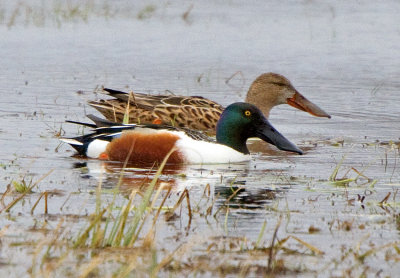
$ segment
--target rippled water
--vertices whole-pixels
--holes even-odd
[[[144,10],[145,4],[132,5],[122,1],[110,5],[115,15],[108,17],[98,14],[99,6],[94,7],[87,20],[56,20],[50,3],[44,9],[44,20],[36,24],[20,9],[16,22],[8,27],[14,6],[3,3],[4,11],[0,28],[1,45],[0,52],[0,127],[2,192],[11,180],[25,174],[37,179],[53,168],[51,175],[38,186],[41,191],[58,189],[61,193],[49,199],[49,210],[64,214],[85,214],[93,210],[95,201],[91,194],[103,175],[105,188],[113,188],[119,176],[120,165],[106,165],[108,172],[102,175],[103,162],[80,160],[71,156],[74,152],[66,145],[61,145],[55,136],[59,131],[71,136],[80,132],[76,126],[64,123],[65,119],[85,121],[85,113],[96,113],[85,102],[102,97],[92,92],[99,86],[141,92],[162,93],[168,90],[180,95],[202,95],[226,105],[243,99],[252,80],[263,72],[277,72],[287,76],[301,93],[332,115],[332,119],[316,118],[287,106],[276,107],[269,118],[273,125],[305,151],[305,155],[299,156],[272,150],[255,141],[251,149],[261,151],[249,164],[232,166],[189,166],[167,172],[163,178],[177,189],[189,188],[192,200],[200,196],[205,186],[210,183],[218,207],[224,204],[231,193],[230,185],[245,187],[231,202],[227,223],[229,232],[256,239],[263,222],[267,220],[267,234],[271,234],[280,215],[290,214],[278,236],[296,235],[327,253],[323,258],[292,256],[302,264],[315,263],[315,269],[319,270],[332,259],[340,256],[342,246],[355,246],[359,239],[367,235],[368,241],[378,245],[398,241],[399,233],[394,216],[398,214],[398,203],[394,198],[389,212],[376,205],[390,192],[394,197],[400,182],[398,145],[387,145],[391,141],[398,142],[400,137],[399,107],[400,71],[400,27],[398,18],[400,1],[350,1],[331,4],[313,1],[270,1],[266,2],[214,1],[187,3],[156,2],[153,10],[140,19],[139,12]],[[347,188],[333,186],[328,179],[341,158],[345,157],[339,177],[352,167],[371,179],[378,180],[373,188],[354,184]],[[370,273],[383,272],[390,275],[400,271],[400,267],[378,253],[368,264]],[[11,223],[19,227],[31,225],[30,206],[23,205],[15,209],[23,220],[17,223],[3,219],[3,225]],[[123,187],[132,187],[145,172],[131,169],[125,173]],[[339,220],[354,221],[353,228],[367,222],[365,229],[341,230],[334,223]],[[197,220],[196,233],[212,234],[204,220]],[[328,267],[327,275],[340,274],[344,266]],[[320,233],[308,233],[309,226],[318,226]],[[359,195],[365,195],[366,209],[357,199]],[[351,169],[348,176],[356,176]],[[166,237],[174,232],[166,230]]]

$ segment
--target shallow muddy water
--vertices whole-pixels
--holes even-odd
[[[262,241],[269,247],[277,222],[282,221],[276,235],[279,240],[293,235],[325,253],[316,253],[297,241],[287,241],[286,247],[297,252],[278,253],[292,271],[285,274],[310,276],[394,275],[400,272],[399,258],[399,202],[396,196],[400,184],[399,157],[400,124],[399,120],[400,86],[400,2],[353,1],[331,4],[314,1],[251,1],[244,4],[240,1],[162,2],[131,4],[127,1],[81,4],[75,13],[71,12],[74,2],[64,5],[55,0],[45,4],[38,1],[23,1],[19,4],[1,3],[0,94],[1,192],[5,192],[7,185],[13,180],[36,180],[52,170],[34,191],[8,213],[2,212],[0,224],[8,229],[2,237],[2,242],[17,242],[26,237],[35,239],[35,233],[27,231],[44,223],[54,228],[62,217],[78,231],[87,225],[86,217],[95,210],[96,200],[94,192],[102,179],[104,203],[110,202],[119,179],[122,164],[72,158],[74,151],[65,144],[60,145],[57,135],[73,136],[83,131],[65,120],[86,121],[85,114],[98,113],[85,102],[104,97],[96,92],[100,86],[140,92],[163,93],[167,90],[179,95],[200,95],[226,105],[243,99],[251,82],[262,72],[277,72],[289,78],[298,91],[332,115],[331,119],[317,118],[288,106],[275,107],[270,116],[271,123],[284,135],[305,151],[303,156],[284,153],[257,141],[250,142],[255,157],[251,162],[237,165],[184,166],[166,169],[161,180],[171,186],[174,193],[168,202],[172,207],[184,189],[188,189],[191,202],[202,205],[204,188],[210,188],[214,217],[194,216],[189,226],[187,212],[183,209],[176,219],[160,221],[155,241],[161,253],[174,250],[181,245],[193,241],[192,251],[181,256],[181,261],[192,261],[205,255],[234,264],[265,265],[267,256],[249,257],[240,252],[230,257],[218,250],[208,249],[211,243],[222,244],[228,238],[245,237],[250,241],[257,241],[265,220],[266,226]],[[0,256],[1,274],[26,275],[33,262],[27,260],[23,268],[18,267],[21,257],[33,255],[27,248],[3,244]],[[123,174],[121,190],[125,192],[139,186],[150,170],[129,168]],[[49,215],[43,215],[44,203],[40,201],[32,216],[31,210],[40,192],[51,191],[48,205]],[[337,177],[358,178],[342,187],[328,179],[342,160]],[[119,203],[125,201],[126,193],[117,194]],[[355,256],[369,251],[364,261]],[[243,188],[231,199],[232,193],[239,187]],[[213,270],[205,270],[204,276],[212,274]],[[168,275],[168,267],[160,273]],[[389,193],[389,198],[380,204]]]

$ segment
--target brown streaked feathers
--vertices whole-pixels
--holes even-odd
[[[129,94],[109,89],[103,89],[111,95],[114,99],[94,101],[90,101],[89,105],[95,108],[109,120],[116,122],[122,122],[126,112],[129,112],[129,123],[137,123],[146,124],[153,123],[158,119],[161,124],[187,128],[197,130],[203,130],[211,134],[215,134],[215,130],[216,124],[224,108],[215,102],[201,97],[194,96],[189,97],[181,96],[158,96],[136,93],[130,94],[134,97],[129,98]],[[127,104],[129,99],[129,108]]]

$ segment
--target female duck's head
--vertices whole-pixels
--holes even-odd
[[[238,102],[228,106],[222,113],[217,125],[216,136],[217,142],[228,146],[236,150],[245,154],[249,153],[246,144],[247,139],[253,137],[257,137],[273,145],[282,150],[298,153],[302,155],[302,151],[277,131],[268,121],[260,110],[255,106],[251,104],[242,102]]]
[[[246,97],[246,102],[252,103],[256,104],[266,117],[268,117],[271,109],[275,106],[283,104],[289,104],[289,105],[318,117],[325,117],[329,118],[332,117],[319,107],[310,101],[297,91],[288,79],[279,74],[273,73],[264,73],[255,79],[250,87]]]

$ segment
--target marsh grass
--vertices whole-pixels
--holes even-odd
[[[129,93],[128,100],[126,106],[126,107],[123,118],[123,124],[129,124],[130,114],[130,104],[132,103],[131,100],[134,102],[135,102],[134,94],[131,90]],[[116,119],[115,111],[114,109],[114,114],[115,122],[117,122]],[[140,122],[139,123],[140,125]]]
[[[139,11],[139,12],[137,16],[138,19],[141,20],[148,19],[152,17],[156,10],[156,6],[154,5],[148,5]]]
[[[2,21],[9,29],[19,24],[22,24],[26,26],[33,25],[39,27],[45,26],[47,21],[52,21],[59,27],[64,23],[69,22],[80,21],[87,22],[90,14],[95,12],[99,14],[100,10],[95,7],[91,1],[85,1],[85,3],[72,3],[72,1],[53,1],[52,4],[42,5],[32,5],[26,2],[17,2],[13,5],[8,5],[2,9]],[[104,9],[104,13],[108,12]]]
[[[80,234],[75,241],[74,248],[83,247],[99,248],[110,247],[133,247],[137,240],[147,218],[151,212],[149,205],[154,203],[156,199],[150,200],[154,192],[156,184],[169,157],[175,151],[174,147],[164,159],[152,180],[144,193],[138,206],[133,206],[134,199],[137,195],[137,191],[132,190],[127,202],[124,206],[115,207],[115,198],[106,208],[101,208],[101,183],[100,181],[96,195],[96,212],[92,216],[92,220],[86,228]],[[101,223],[106,212],[109,214],[106,218],[104,226]],[[128,217],[131,210],[135,211],[133,218],[129,219]],[[117,209],[117,216],[114,217],[113,212]],[[159,194],[158,192],[155,196],[156,198]],[[162,190],[162,186],[158,190]]]
[[[26,183],[25,178],[21,178],[23,179],[21,181],[17,181],[13,180],[12,183],[12,184],[14,188],[17,193],[31,193],[32,191],[31,185],[32,183],[32,179],[30,180],[29,185]]]
[[[362,186],[373,188],[377,181],[376,179],[372,179],[368,177],[363,173],[366,169],[367,167],[364,169],[360,171],[353,167],[349,167],[345,173],[341,178],[338,178],[338,174],[343,165],[344,159],[345,161],[345,156],[342,157],[342,158],[336,166],[333,171],[329,178],[329,180],[333,185],[341,187],[347,187],[351,185]],[[349,176],[350,171],[351,172],[357,173],[355,177],[349,177]]]
[[[384,256],[389,265],[399,259],[400,242],[396,240],[377,243],[365,232],[360,240],[344,244],[339,254],[333,258],[328,244],[312,239],[324,233],[324,223],[311,227],[304,233],[291,231],[289,222],[296,221],[296,213],[306,213],[299,209],[293,209],[288,201],[281,206],[278,201],[267,205],[265,220],[252,227],[259,232],[251,235],[238,234],[232,226],[232,216],[242,209],[231,205],[232,201],[244,188],[234,186],[235,179],[227,185],[229,193],[224,197],[214,195],[209,183],[194,198],[188,188],[174,194],[172,186],[166,187],[159,183],[165,160],[152,179],[144,181],[140,189],[121,190],[126,162],[122,168],[119,179],[113,190],[104,190],[102,177],[98,182],[96,190],[90,192],[90,196],[95,196],[95,204],[92,212],[86,215],[79,216],[61,214],[50,220],[54,215],[48,213],[46,208],[44,214],[37,215],[37,203],[46,202],[52,191],[31,194],[15,192],[11,182],[8,191],[3,193],[4,208],[9,207],[8,214],[13,212],[9,198],[28,197],[32,199],[31,217],[35,220],[35,226],[23,232],[30,236],[9,243],[12,226],[6,224],[0,231],[0,239],[7,252],[20,249],[29,250],[31,262],[24,262],[31,277],[44,277],[67,276],[76,277],[187,276],[270,276],[323,275],[332,270],[337,270],[349,277],[362,275],[372,264],[377,256]],[[396,198],[397,192],[393,190],[374,202],[370,200],[367,204],[371,211],[382,207],[383,214],[389,216],[382,223],[392,222],[399,227],[400,223]],[[363,172],[356,169],[341,162],[334,170],[330,178],[333,182],[349,176],[354,180],[347,185],[360,190],[372,182]],[[328,234],[363,232],[369,224],[353,218],[337,217],[331,224]],[[165,242],[161,232],[165,224],[178,225]],[[346,194],[341,194],[342,202],[351,204],[350,199]],[[308,180],[299,178],[290,182],[307,184]],[[41,181],[44,177],[35,182],[24,181],[28,188]],[[342,192],[348,189],[342,186],[333,190]],[[198,222],[204,222],[207,228],[198,226]],[[319,185],[328,181],[315,181]],[[216,204],[216,198],[224,201]],[[318,197],[312,203],[318,204]]]
[[[225,226],[223,236],[204,236],[191,232],[191,224],[187,222],[187,240],[181,241],[169,251],[161,249],[156,242],[157,224],[160,219],[168,222],[181,217],[179,212],[185,204],[189,221],[193,218],[206,217],[210,215],[209,208],[201,203],[194,204],[190,199],[188,190],[182,191],[174,206],[165,207],[166,200],[170,198],[171,188],[160,199],[165,188],[155,186],[164,165],[161,165],[155,177],[140,194],[132,190],[124,203],[117,206],[113,199],[109,205],[103,205],[102,196],[102,184],[100,180],[96,193],[96,206],[94,214],[82,219],[88,223],[78,234],[65,218],[61,217],[56,226],[45,232],[42,239],[34,242],[20,242],[17,246],[33,249],[33,258],[29,273],[34,277],[49,277],[60,276],[91,277],[110,276],[115,277],[144,276],[155,277],[167,275],[217,275],[222,276],[239,275],[243,277],[250,275],[262,276],[310,274],[317,274],[306,266],[293,265],[289,258],[296,256],[322,258],[326,255],[326,251],[304,240],[301,235],[293,235],[279,236],[282,216],[273,228],[265,219],[260,227],[258,236],[255,240],[242,236],[237,236]],[[343,257],[331,261],[326,267],[341,268],[341,264],[348,264],[345,270],[351,273],[360,273],[369,259],[384,252],[390,261],[396,260],[400,249],[399,242],[395,241],[367,248],[366,237],[356,245],[343,249]],[[205,186],[203,194],[203,198],[210,198],[209,186]],[[0,238],[7,234],[7,226],[0,230]],[[231,211],[227,209],[217,214],[225,216]],[[206,204],[215,204],[209,199]],[[165,218],[159,218],[163,213]]]
[[[3,205],[3,207],[0,211],[0,213],[4,212],[8,212],[20,201],[28,194],[32,193],[32,189],[35,187],[43,180],[53,172],[53,170],[50,170],[49,172],[44,175],[35,182],[31,181],[27,185],[24,178],[19,182],[17,181],[12,181],[12,183],[17,193],[17,197],[12,200],[7,204],[5,204],[5,200],[10,193],[12,193],[11,187],[7,185],[6,191],[2,194],[1,201],[0,201]]]
[[[136,3],[135,4],[125,5],[123,9],[118,5],[116,5],[111,1],[78,1],[70,0],[66,1],[56,0],[51,1],[45,1],[39,5],[25,1],[18,1],[5,3],[0,3],[0,24],[4,25],[10,28],[21,25],[26,26],[30,26],[43,27],[47,25],[53,25],[59,28],[66,24],[80,22],[87,23],[94,18],[100,18],[107,19],[124,17],[131,19],[136,17],[137,20],[144,20],[152,18],[157,10],[157,5],[148,4],[142,7]]]
[[[118,190],[114,190],[114,197],[109,205],[102,206],[102,181],[100,180],[96,192],[96,205],[95,212],[88,217],[88,224],[76,235],[72,227],[65,224],[65,219],[61,218],[56,228],[51,230],[43,239],[34,244],[35,248],[32,265],[29,271],[33,276],[50,277],[65,271],[70,267],[71,256],[82,262],[77,270],[68,270],[73,276],[77,275],[81,277],[97,276],[105,264],[112,270],[110,274],[116,277],[125,277],[132,272],[146,273],[153,277],[172,259],[171,255],[167,255],[164,259],[158,260],[157,252],[154,248],[154,237],[156,230],[156,223],[165,202],[170,195],[170,188],[157,209],[156,201],[164,187],[160,186],[156,191],[156,186],[169,155],[176,150],[172,149],[166,157],[152,180],[147,186],[143,194],[139,194],[133,189],[124,205],[116,205],[115,201]],[[144,234],[141,233],[153,212],[156,211]],[[91,255],[82,261],[79,257],[89,251]],[[134,202],[136,198],[142,198],[138,202]],[[23,245],[32,245],[26,241]],[[38,200],[34,205],[32,211],[36,207]],[[184,197],[188,194],[184,192]]]
[[[166,202],[171,196],[171,187],[156,186],[168,157],[166,157],[153,178],[145,187],[142,192],[132,189],[124,203],[117,204],[115,200],[120,191],[115,189],[111,202],[104,206],[101,178],[96,190],[96,206],[93,214],[81,219],[88,222],[78,233],[65,217],[60,217],[58,223],[51,228],[43,222],[42,228],[34,229],[36,233],[44,232],[41,238],[32,241],[28,239],[13,244],[13,248],[22,247],[32,249],[32,262],[28,272],[34,277],[72,276],[87,277],[107,276],[122,277],[133,275],[156,277],[161,273],[167,273],[179,275],[188,274],[210,273],[224,275],[241,273],[242,277],[252,273],[276,274],[281,273],[295,273],[299,270],[286,268],[285,263],[280,254],[289,252],[290,248],[284,246],[290,238],[295,239],[313,252],[318,249],[295,237],[287,237],[282,240],[278,240],[278,224],[269,244],[264,242],[267,225],[265,221],[255,242],[243,236],[238,237],[230,233],[225,223],[225,237],[207,237],[191,234],[192,218],[209,218],[215,204],[210,189],[210,185],[205,186],[201,200],[193,204],[188,188],[182,191],[174,205],[167,207]],[[183,207],[186,208],[187,221],[185,229],[188,240],[182,241],[170,251],[159,249],[156,240],[157,228],[160,216],[164,214],[163,221],[169,222],[181,217]],[[229,201],[241,190],[232,187],[232,193],[223,207],[228,208],[224,213],[229,214]],[[42,197],[47,200],[48,192],[42,192],[32,207],[32,213]],[[237,256],[246,257],[246,263],[237,264]],[[258,263],[260,256],[269,258],[268,263]],[[200,256],[192,253],[193,248],[201,250],[205,246]],[[0,231],[0,237],[7,233],[7,226]],[[209,257],[208,263],[203,259],[206,253]],[[213,214],[215,220],[220,211]],[[122,182],[122,169],[119,183]],[[189,262],[184,258],[191,258]]]

